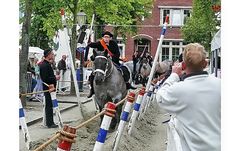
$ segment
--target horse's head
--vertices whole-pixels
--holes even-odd
[[[142,68],[146,70],[148,66],[148,59],[144,57],[141,61],[140,64],[142,64]]]
[[[94,65],[95,81],[97,85],[105,80],[107,71],[108,71],[109,62],[108,59],[109,57],[107,51],[98,51],[94,50],[93,53],[95,59],[94,61]]]

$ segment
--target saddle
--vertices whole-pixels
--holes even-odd
[[[117,69],[121,74],[123,77],[125,82],[129,82],[130,78],[131,78],[131,74],[130,69],[126,66],[122,64],[120,66],[116,64],[113,62],[113,63]]]

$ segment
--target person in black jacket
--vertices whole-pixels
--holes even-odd
[[[108,53],[112,58],[113,63],[114,63],[117,68],[120,68],[121,65],[119,61],[120,53],[118,45],[116,41],[112,40],[113,35],[108,31],[107,31],[102,34],[102,39],[100,41],[91,43],[87,45],[84,58],[84,61],[87,61],[88,55],[89,47],[93,48],[97,48],[98,51],[107,51],[106,48],[105,49],[103,45],[104,43],[110,52]],[[93,72],[89,77],[89,82],[91,87],[89,95],[86,97],[90,98],[94,94],[93,83],[94,77]],[[130,83],[126,82],[126,85],[128,89],[133,89],[135,88],[131,86]],[[91,58],[92,62],[94,59],[94,58],[92,55]]]
[[[58,62],[57,69],[59,70],[63,70],[63,74],[64,74],[67,68],[66,67],[66,55],[62,55],[62,59]]]
[[[101,41],[105,41],[104,42],[109,50],[112,54],[112,60],[116,65],[120,66],[119,60],[120,54],[119,48],[116,41],[112,40],[113,35],[108,31],[107,31],[102,34],[102,40],[101,40],[97,42],[93,42],[89,44],[88,45],[86,49],[84,60],[85,61],[87,61],[88,55],[88,53],[89,47],[93,48],[97,48],[98,51],[105,51],[103,45],[102,47]],[[92,60],[95,60],[93,59],[95,58],[91,57]]]
[[[132,54],[133,66],[133,79],[135,79],[135,75],[137,74],[136,67],[138,61],[139,61],[141,54],[139,51],[135,51],[133,55]]]
[[[45,50],[44,53],[44,57],[45,57],[44,61],[40,64],[39,69],[40,67],[40,76],[43,82],[44,82],[49,85],[49,87],[44,84],[43,85],[43,90],[48,90],[54,88],[56,88],[56,80],[59,80],[60,77],[56,77],[54,74],[51,64],[52,63],[54,58],[54,52],[53,54],[52,50]],[[59,127],[54,123],[53,118],[53,111],[52,100],[50,95],[50,91],[48,92],[44,92],[45,98],[45,108],[46,126],[49,128],[54,128]]]

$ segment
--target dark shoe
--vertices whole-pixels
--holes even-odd
[[[55,124],[52,125],[46,127],[51,128],[57,128],[59,126]]]
[[[94,93],[94,92],[91,87],[89,95],[88,94],[87,98],[91,98]]]
[[[138,89],[134,87],[130,84],[130,83],[126,83],[127,90],[128,89]]]

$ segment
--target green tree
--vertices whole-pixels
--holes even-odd
[[[153,0],[123,0],[125,1],[115,0],[110,1],[108,0],[81,0],[80,7],[80,9],[84,11],[88,16],[92,16],[94,12],[96,16],[97,34],[97,38],[101,38],[101,33],[105,25],[109,24],[114,25],[114,35],[116,38],[117,34],[121,34],[123,38],[126,37],[127,34],[131,34],[136,33],[137,29],[136,26],[128,26],[131,25],[135,25],[139,23],[141,23],[141,18],[144,17],[149,17],[150,15],[150,11],[152,8]],[[118,25],[126,25],[124,26],[116,26]],[[88,18],[90,22],[90,20],[92,18]]]
[[[27,82],[26,78],[27,70],[27,66],[29,46],[29,38],[30,26],[32,10],[32,0],[26,0],[23,2],[21,2],[22,6],[23,9],[24,7],[24,16],[25,16],[23,20],[22,33],[22,38],[21,49],[19,53],[19,63],[20,67],[19,74],[19,93],[26,93],[27,87]],[[26,98],[24,95],[22,98],[21,96],[22,103],[25,108],[26,105]]]
[[[209,51],[210,49],[210,45],[212,38],[213,35],[216,31],[216,22],[213,10],[212,9],[212,1],[208,0],[193,0],[193,7],[191,15],[191,17],[187,19],[186,24],[183,26],[182,31],[184,40],[189,43],[192,42],[197,42],[202,44],[205,48],[205,49]]]
[[[36,46],[45,49],[51,47],[52,38],[57,30],[63,28],[61,21],[60,11],[61,7],[65,9],[67,21],[67,25],[70,29],[72,26],[72,36],[70,39],[71,43],[71,47],[73,58],[75,58],[75,53],[77,45],[77,33],[76,29],[77,25],[77,19],[76,21],[77,14],[80,10],[84,11],[88,17],[88,21],[89,23],[94,12],[96,16],[95,24],[98,28],[98,39],[100,36],[105,24],[120,25],[125,25],[127,26],[114,26],[114,34],[115,38],[119,33],[125,38],[127,34],[136,33],[137,27],[127,25],[134,25],[141,23],[141,17],[148,17],[152,8],[153,0],[126,0],[122,1],[116,0],[109,1],[109,0],[47,0],[20,0],[20,11],[23,12],[28,10],[25,4],[31,1],[31,4],[27,5],[31,7],[31,12],[30,12],[22,18],[20,18],[20,24],[26,19],[28,19],[27,30],[25,30],[25,23],[23,26],[22,38],[19,42],[24,45],[22,49],[25,55],[21,57],[27,61],[29,42],[31,46]],[[26,67],[28,64],[20,59],[22,67]],[[19,72],[23,73],[24,72],[21,67]],[[24,74],[19,74],[22,76]]]

